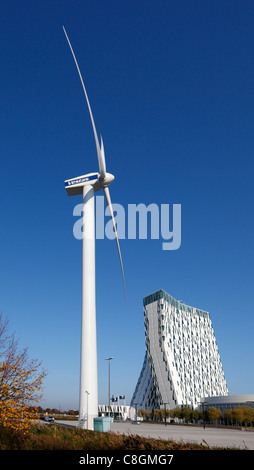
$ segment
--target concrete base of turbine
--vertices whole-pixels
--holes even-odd
[[[78,426],[80,429],[94,430],[94,418],[98,417],[98,413],[97,415],[93,415],[89,414],[88,419],[88,423],[87,421],[87,417],[84,418],[86,419],[79,419],[79,423]]]

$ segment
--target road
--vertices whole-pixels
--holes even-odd
[[[154,424],[143,422],[139,425],[132,424],[130,421],[115,421],[111,424],[110,431],[122,434],[137,434],[145,437],[158,438],[166,440],[171,439],[177,441],[200,443],[204,444],[203,440],[210,446],[214,446],[236,448],[254,450],[254,431],[246,431],[231,429],[206,427],[204,430],[203,427],[172,425]],[[56,421],[56,424],[60,424],[70,426],[77,426],[78,422],[76,421]]]

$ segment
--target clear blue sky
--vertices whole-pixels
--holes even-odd
[[[107,356],[114,356],[111,369],[111,390],[114,395],[125,394],[129,403],[139,375],[145,352],[142,298],[161,288],[177,299],[210,312],[230,394],[254,393],[253,358],[253,219],[254,81],[254,5],[252,1],[125,0],[25,1],[11,0],[2,4],[0,17],[1,107],[0,171],[1,177],[0,310],[9,318],[10,328],[20,340],[20,347],[28,346],[30,356],[41,360],[48,373],[42,406],[78,408],[81,304],[81,242],[73,238],[73,209],[81,198],[68,198],[64,188],[64,179],[97,170],[97,159],[91,124],[79,79],[62,28],[65,24],[81,68],[95,118],[103,135],[108,170],[117,177],[111,187],[111,199],[127,208],[130,203],[182,204],[182,245],[178,251],[162,251],[162,240],[121,240],[127,292],[127,304],[124,299],[120,267],[115,242],[105,239],[96,241],[99,402],[107,401]]]

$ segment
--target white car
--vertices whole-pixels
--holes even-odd
[[[46,416],[45,419],[45,421],[50,422],[54,422],[55,421],[53,417],[51,416]]]

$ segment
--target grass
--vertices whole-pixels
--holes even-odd
[[[166,440],[142,437],[137,435],[123,435],[118,433],[108,432],[104,433],[95,431],[91,431],[68,427],[61,426],[53,424],[47,425],[43,424],[39,424],[33,426],[28,434],[23,435],[19,432],[15,432],[6,428],[0,427],[0,450],[84,450],[88,451],[99,450],[125,450],[219,450],[234,450],[230,448],[216,447],[209,447],[207,443],[201,444],[178,442],[171,440]]]

